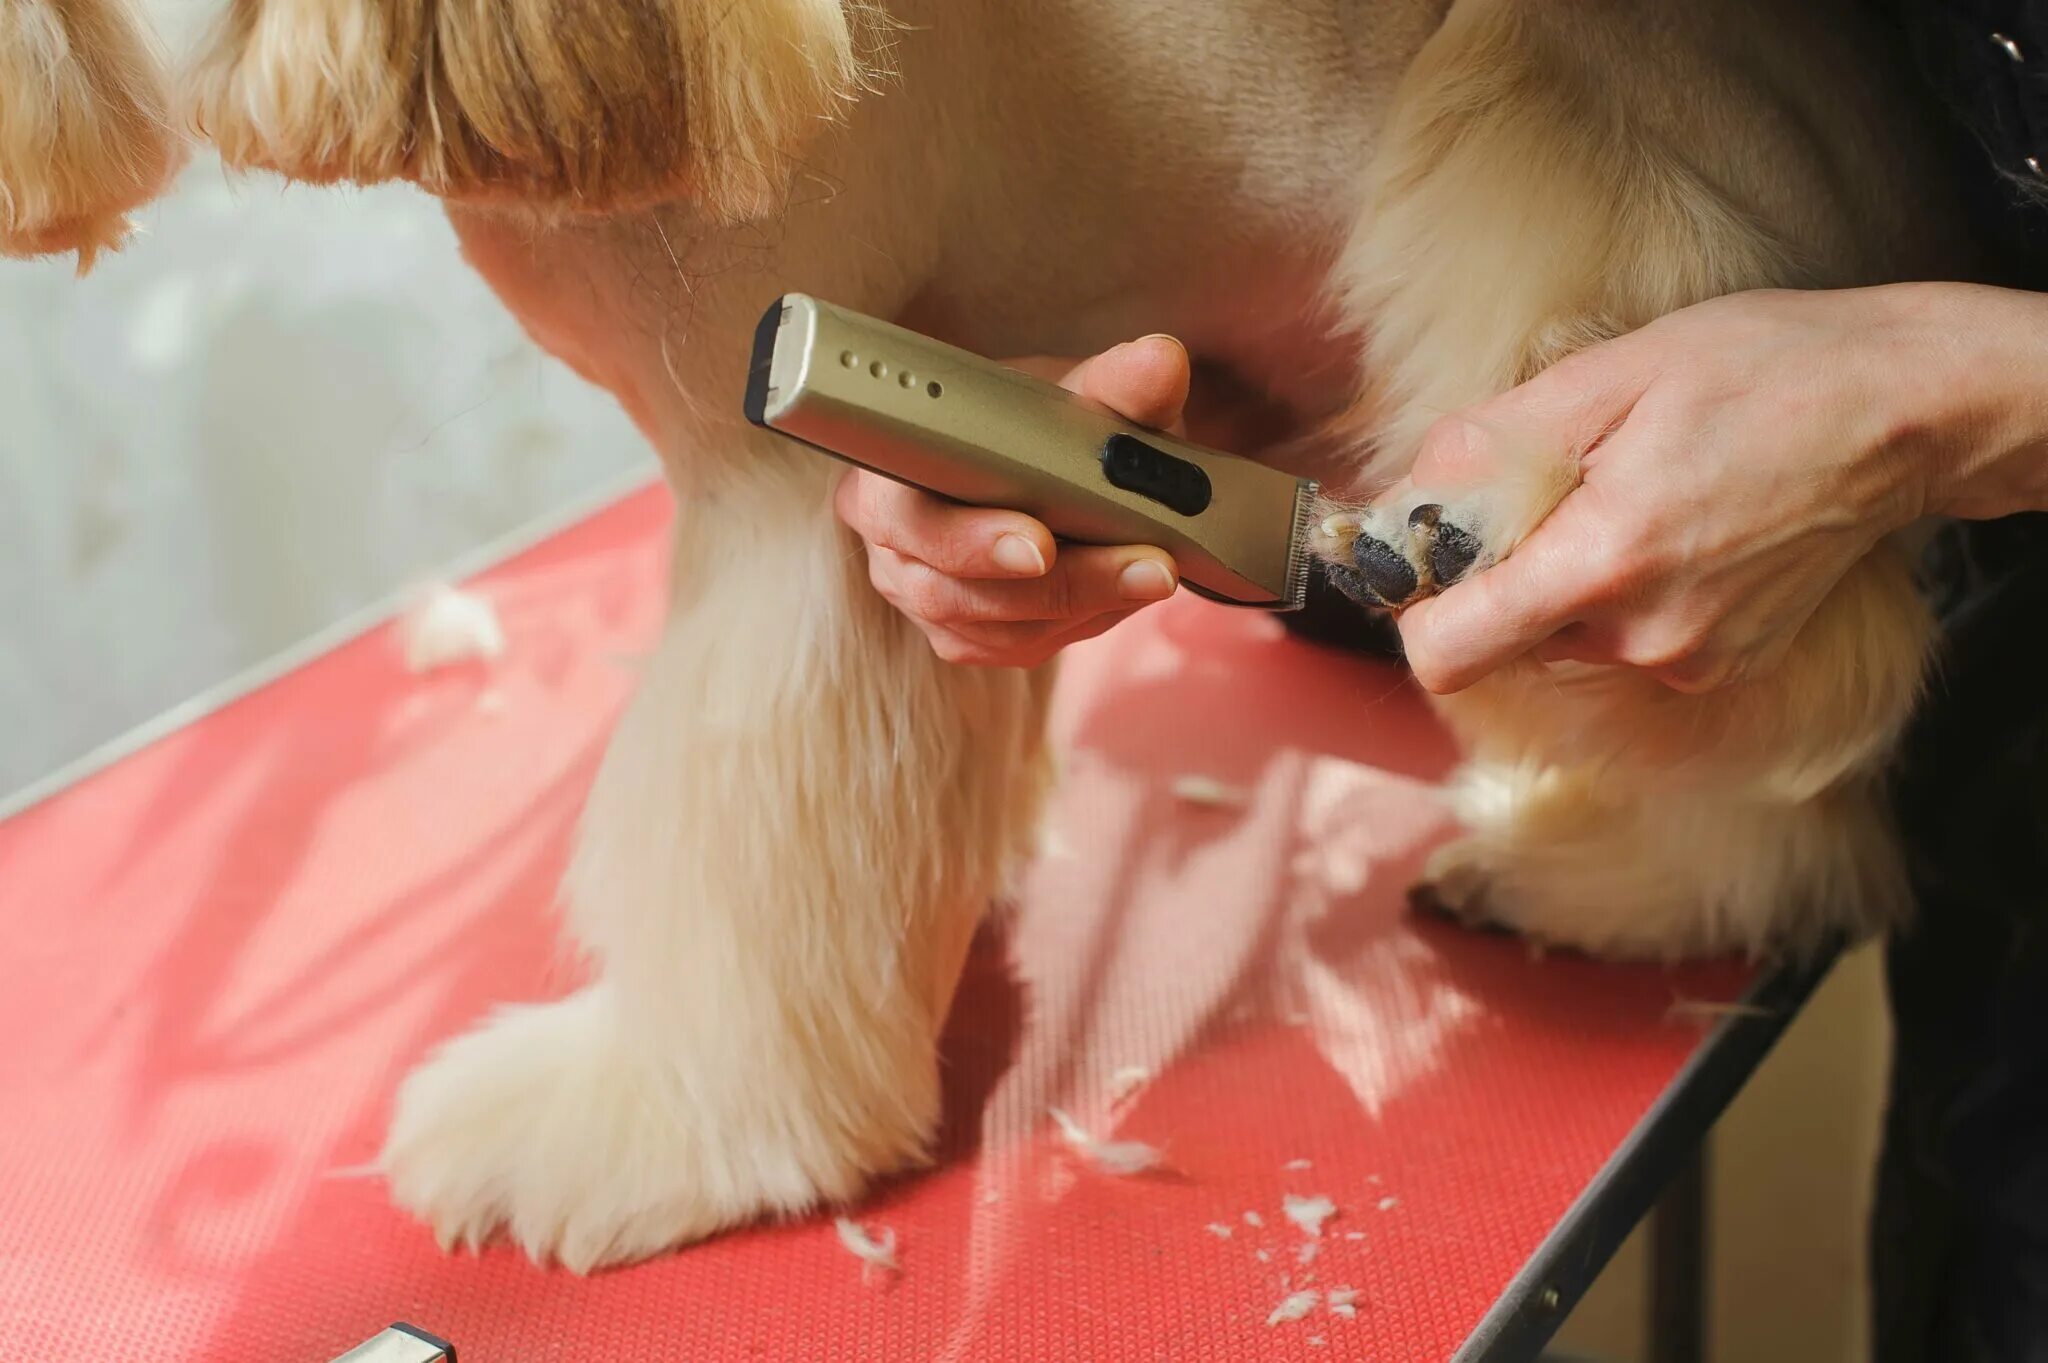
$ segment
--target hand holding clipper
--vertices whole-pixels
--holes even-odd
[[[771,308],[759,332],[747,413],[759,423],[956,502],[1033,514],[1069,542],[1100,545],[1158,545],[1171,553],[1191,588],[1234,604],[1284,610],[1297,603],[1305,573],[1298,532],[1313,486],[1273,470],[1151,430],[1073,394],[924,337],[793,294]],[[970,598],[1003,603],[1028,600],[1032,582],[974,582],[975,577],[1031,577],[1035,561],[1021,568],[979,563],[928,576]],[[1077,370],[1077,386],[1115,401],[1114,351]],[[842,503],[849,519],[876,543],[875,479],[861,505]],[[1038,560],[1042,533],[1020,517],[1011,523],[1030,533],[1011,545],[1023,559]],[[905,494],[891,510],[917,509],[928,519],[941,504]],[[1165,422],[1176,401],[1169,393],[1153,407],[1133,406]],[[1089,603],[1094,611],[1125,610],[1147,598]],[[1141,548],[1116,551],[1143,568],[1153,565]],[[883,549],[876,561],[878,586],[893,555]],[[1141,394],[1147,384],[1141,350],[1134,379]],[[1001,621],[1010,617],[997,609],[964,618]],[[991,540],[1002,515],[980,518]],[[977,519],[937,510],[956,527]],[[931,612],[907,610],[931,631]],[[1107,581],[1097,560],[1090,581]],[[1019,613],[1041,629],[1048,621]]]

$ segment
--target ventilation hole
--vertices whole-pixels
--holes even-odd
[[[888,367],[884,362],[877,360],[870,363],[869,370],[871,375],[878,378],[885,377],[888,372]]]
[[[848,350],[842,352],[839,358],[842,366],[849,368],[857,367],[860,358],[853,352]]]
[[[898,376],[899,385],[908,390],[916,386],[916,378],[910,371],[901,371]]]
[[[942,385],[938,381],[932,380],[926,386],[926,391],[930,397],[937,398],[941,396],[943,391]]]

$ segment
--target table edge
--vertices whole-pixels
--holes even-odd
[[[0,823],[23,813],[185,727],[206,718],[392,619],[408,604],[416,582],[390,592],[334,620],[275,653],[65,761],[14,791],[0,794]],[[448,560],[435,575],[443,581],[462,581],[502,564],[662,481],[660,469],[643,465],[605,477],[558,506]]]
[[[1730,1014],[1714,1027],[1526,1262],[1451,1359],[1449,1363],[1523,1363],[1538,1356],[1601,1271],[1767,1055],[1839,959],[1844,945],[1836,940],[1809,954],[1770,966],[1747,988],[1740,1003],[1769,1012]]]

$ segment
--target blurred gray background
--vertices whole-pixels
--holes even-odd
[[[539,352],[462,261],[435,201],[404,186],[345,192],[286,186],[273,177],[233,177],[203,153],[186,169],[173,193],[141,214],[147,232],[80,281],[67,261],[0,261],[0,800],[181,702],[218,686],[294,643],[439,571],[458,557],[534,525],[654,467],[651,454],[612,401]],[[187,32],[195,5],[163,0],[154,7],[168,36]]]

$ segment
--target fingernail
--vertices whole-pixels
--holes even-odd
[[[1020,576],[1042,576],[1046,570],[1045,560],[1038,546],[1025,536],[1014,534],[1005,534],[999,538],[993,550],[993,559],[997,567],[1006,572]]]
[[[1142,559],[1130,563],[1119,573],[1118,586],[1120,594],[1126,600],[1153,601],[1160,600],[1172,595],[1176,584],[1172,573],[1159,563],[1150,559]]]

